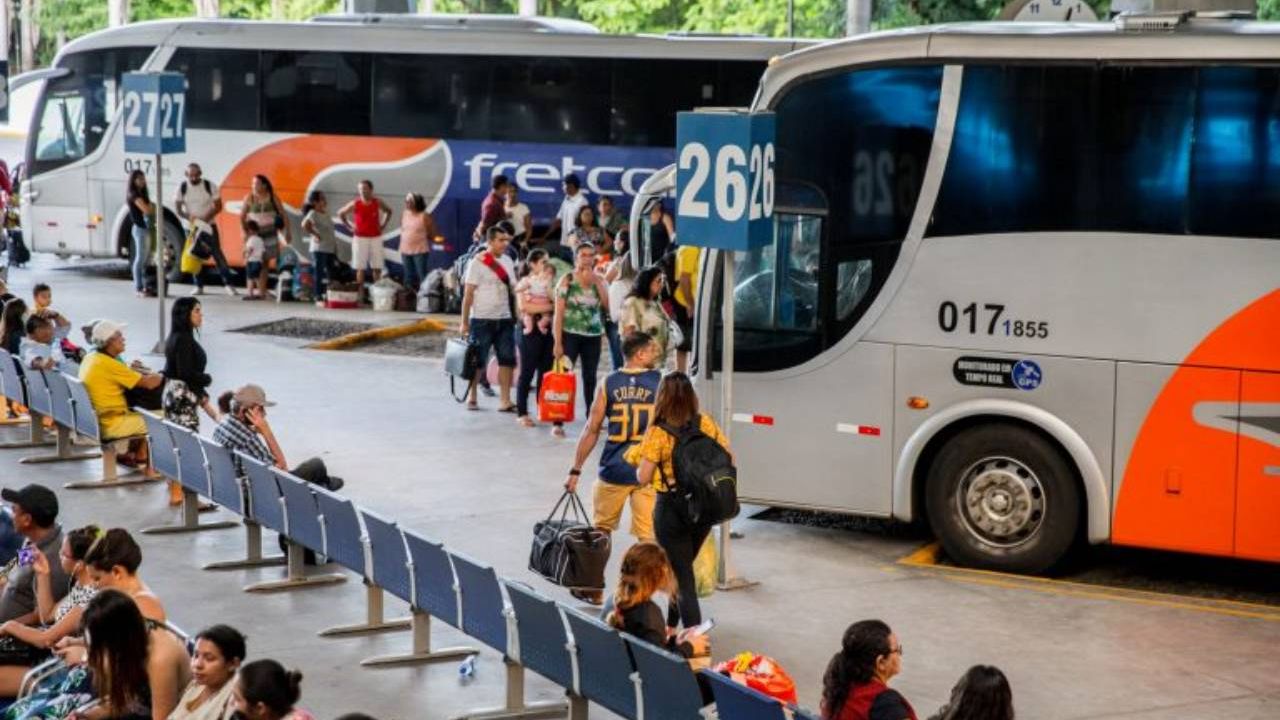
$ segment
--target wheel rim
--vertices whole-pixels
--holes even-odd
[[[977,539],[987,544],[1007,548],[1023,545],[1035,537],[1042,525],[1047,511],[1047,501],[1043,486],[1034,472],[1024,463],[1009,457],[998,456],[981,459],[969,467],[962,475],[956,498],[959,514],[968,532]]]

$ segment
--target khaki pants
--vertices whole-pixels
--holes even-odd
[[[596,526],[612,533],[619,525],[623,509],[629,498],[631,509],[631,532],[638,540],[651,542],[655,539],[653,517],[656,498],[656,491],[652,485],[620,485],[597,479],[593,488],[593,521]]]

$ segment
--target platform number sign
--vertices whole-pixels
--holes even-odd
[[[126,152],[157,155],[185,152],[185,99],[186,81],[183,75],[176,73],[125,73],[122,82],[122,109]]]
[[[744,111],[700,111],[679,113],[677,120],[677,187],[676,202],[677,230],[682,244],[731,250],[748,250],[772,243],[772,219],[776,190],[775,116],[770,113],[751,113]]]
[[[7,60],[0,60],[0,124],[8,124],[9,120],[9,107],[10,101],[8,71],[8,64]]]

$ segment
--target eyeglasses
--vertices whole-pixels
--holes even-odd
[[[903,648],[900,644],[895,648],[890,648],[889,655],[897,654],[899,657],[903,657]]]

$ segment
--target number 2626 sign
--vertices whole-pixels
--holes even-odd
[[[755,114],[734,111],[680,112],[677,118],[677,230],[682,244],[731,250],[747,250],[772,243],[772,218],[775,195],[775,116],[770,113]]]
[[[125,73],[122,80],[122,109],[126,153],[159,154],[185,153],[185,97],[186,81],[183,75],[176,73]]]

